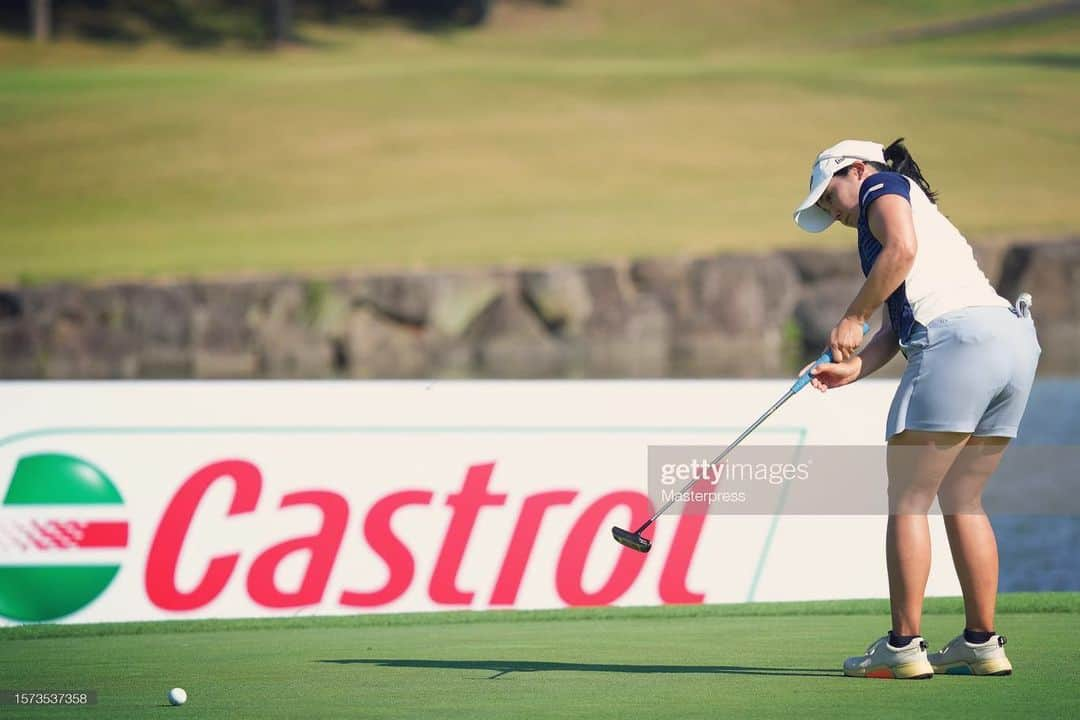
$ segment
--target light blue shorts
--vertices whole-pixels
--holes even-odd
[[[887,421],[886,440],[905,430],[941,431],[1014,438],[1027,403],[1041,350],[1032,318],[1020,316],[1011,308],[985,306],[964,308],[937,317],[926,326],[916,323],[908,341],[900,345],[907,356],[908,364],[891,405]]]

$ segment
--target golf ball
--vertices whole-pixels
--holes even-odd
[[[187,692],[182,688],[177,687],[170,690],[168,694],[168,700],[172,705],[177,706],[184,704],[187,699]]]

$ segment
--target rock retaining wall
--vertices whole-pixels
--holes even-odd
[[[733,255],[526,268],[357,275],[318,278],[270,277],[256,279],[0,287],[0,378],[390,378],[475,377],[491,378],[762,377],[787,376],[818,349],[862,282],[854,252],[787,251],[764,255]],[[1035,295],[1035,311],[1043,349],[1043,374],[1080,373],[1080,237],[1051,241],[978,249],[981,266],[1007,298],[1024,289]]]

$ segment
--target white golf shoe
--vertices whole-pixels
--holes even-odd
[[[1006,637],[996,634],[992,635],[986,642],[977,644],[967,642],[962,633],[948,643],[941,651],[929,654],[928,659],[936,673],[954,675],[1011,675],[1012,666],[1004,651]]]
[[[851,677],[858,677],[892,679],[928,679],[933,677],[934,669],[926,657],[927,642],[920,636],[916,636],[906,647],[898,648],[889,644],[889,635],[880,638],[870,645],[864,655],[847,658],[843,665],[844,674]]]

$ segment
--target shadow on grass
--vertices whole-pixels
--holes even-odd
[[[1026,65],[1047,68],[1070,70],[1080,70],[1080,53],[1072,52],[1046,52],[1042,53],[1008,54],[993,56],[990,61],[1005,64]]]
[[[720,674],[811,677],[838,677],[842,675],[838,669],[730,666],[724,665],[664,665],[585,663],[497,660],[385,659],[366,658],[362,659],[324,659],[315,662],[344,665],[355,664],[375,665],[381,667],[471,670],[483,670],[495,673],[487,679],[495,679],[513,672],[548,672],[553,671],[576,672],[602,672],[660,674]]]

